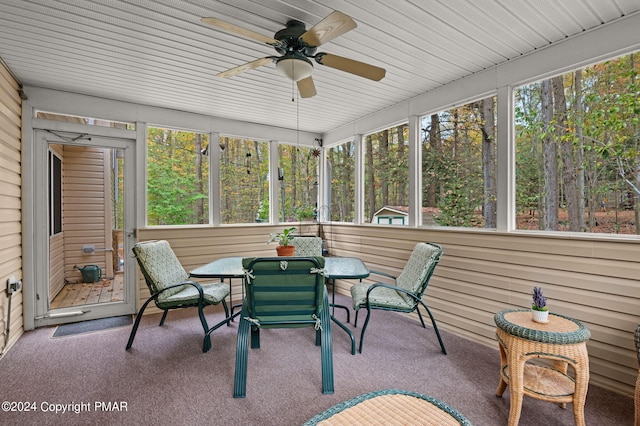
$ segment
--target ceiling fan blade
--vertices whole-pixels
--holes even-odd
[[[302,98],[309,98],[314,96],[317,94],[315,86],[313,80],[311,76],[297,81],[298,90]]]
[[[386,75],[386,70],[382,68],[351,59],[328,53],[320,53],[315,56],[316,62],[326,66],[353,74],[376,81],[381,80]]]
[[[231,69],[218,73],[216,76],[226,78],[231,77],[248,70],[254,69],[267,64],[273,62],[273,57],[265,57],[252,61]]]
[[[338,11],[334,11],[300,36],[300,39],[308,45],[316,47],[328,42],[336,37],[356,28],[356,24],[350,16]]]
[[[253,31],[219,19],[211,17],[201,17],[201,22],[211,25],[227,32],[241,36],[256,41],[274,46],[280,46],[282,43],[274,38],[263,35]]]

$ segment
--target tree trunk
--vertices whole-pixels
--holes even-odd
[[[342,152],[342,158],[340,161],[341,166],[340,177],[342,184],[342,190],[340,202],[336,203],[340,205],[340,221],[346,221],[347,211],[350,215],[353,209],[354,194],[350,189],[354,179],[351,163],[352,142],[347,142]],[[345,202],[347,200],[350,202]]]
[[[369,215],[368,219],[371,223],[375,210],[376,203],[375,196],[375,180],[374,171],[373,150],[372,137],[370,136],[365,138],[366,150],[366,166],[369,171],[368,176],[368,182],[365,183],[367,196],[365,201],[369,203]]]
[[[552,79],[554,105],[555,115],[555,131],[556,139],[560,142],[562,157],[562,176],[564,188],[564,193],[567,206],[569,225],[569,231],[576,232],[580,231],[579,199],[575,161],[574,160],[574,147],[572,138],[567,138],[567,111],[563,80],[562,76],[557,76]]]
[[[450,111],[452,111],[452,124],[453,134],[452,138],[453,140],[452,145],[453,154],[452,156],[455,164],[459,164],[459,147],[458,149],[459,143],[459,108],[454,108]]]
[[[195,187],[196,185],[195,191],[198,195],[203,193],[203,183],[202,179],[203,175],[202,170],[202,157],[201,153],[202,149],[202,135],[196,132],[195,137],[195,171],[196,177]],[[195,223],[200,224],[205,223],[204,212],[204,198],[197,198],[196,201],[195,211],[196,219]]]
[[[579,212],[580,230],[585,232],[586,228],[585,213],[585,183],[583,143],[584,143],[582,122],[583,118],[582,87],[582,70],[580,69],[575,72],[575,108],[576,120],[574,120],[576,129],[576,136],[578,143],[576,154],[576,169],[577,173],[576,177],[577,185],[578,207]]]
[[[638,190],[640,187],[640,155],[636,155],[634,162],[636,167],[635,174],[635,187],[633,192],[634,196],[633,200],[634,202],[634,210],[635,228],[636,234],[640,235],[640,194]],[[637,120],[633,122],[633,135],[635,152],[637,153],[640,145],[640,127]],[[630,87],[636,87],[636,78],[637,76],[635,70],[635,54],[630,54],[631,80]]]
[[[496,158],[495,135],[494,98],[490,97],[481,101],[480,109],[482,120],[481,130],[483,139],[482,146],[482,161],[484,193],[483,200],[483,213],[486,228],[496,228],[496,211],[497,207],[496,192]]]
[[[381,202],[382,206],[389,205],[389,181],[391,165],[389,159],[389,133],[388,129],[386,129],[378,133],[378,138],[380,157],[379,163],[381,171],[378,175],[380,177],[381,193],[382,198]]]
[[[544,186],[544,202],[543,225],[543,230],[558,230],[558,180],[557,176],[558,172],[557,145],[553,136],[554,134],[552,126],[553,118],[553,105],[551,85],[551,80],[545,80],[541,82],[541,93],[542,115],[544,125],[543,148]]]
[[[220,148],[222,149],[221,156],[221,164],[223,164],[228,172],[229,168],[229,162],[231,157],[229,140],[226,136],[221,138]],[[230,219],[228,214],[230,210],[230,196],[229,191],[223,191],[223,198],[222,202],[223,210],[223,215],[221,218],[222,223],[228,223]],[[229,182],[224,182],[223,184],[229,185]],[[218,147],[213,147],[210,149],[218,149]],[[228,179],[228,176],[225,177]]]
[[[291,148],[291,177],[290,181],[291,199],[291,212],[295,217],[296,213],[295,210],[300,204],[298,199],[297,186],[298,186],[297,177],[299,172],[298,169],[298,156],[299,150],[297,146]]]
[[[254,152],[256,157],[255,162],[256,166],[255,179],[257,179],[256,204],[258,211],[262,206],[262,202],[266,195],[266,199],[268,202],[268,195],[263,193],[263,179],[264,179],[263,175],[260,171],[261,161],[259,143],[257,140],[254,140]]]
[[[440,125],[439,114],[431,114],[431,124],[429,130],[429,148],[431,152],[431,157],[436,158],[439,151],[440,141],[439,143],[440,133],[439,129]],[[428,182],[427,187],[427,207],[435,207],[437,202],[436,197],[436,191],[438,184],[438,170],[431,170],[430,177],[424,174],[423,179],[427,179]]]
[[[404,132],[407,125],[397,126],[398,140],[398,165],[405,165],[406,151],[404,136]],[[397,195],[397,205],[408,205],[408,198],[407,200],[408,193],[404,189],[404,185],[398,188]],[[401,174],[396,180],[399,185],[402,185],[406,180],[407,174]]]

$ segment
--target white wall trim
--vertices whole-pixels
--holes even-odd
[[[308,132],[228,119],[126,102],[33,86],[24,86],[29,99],[28,104],[31,108],[50,112],[124,122],[142,122],[152,125],[189,130],[205,133],[216,132],[225,135],[250,139],[273,140],[295,144],[313,146],[314,138],[322,138],[319,133]]]

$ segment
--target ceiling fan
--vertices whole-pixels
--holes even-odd
[[[347,58],[324,52],[315,53],[318,47],[355,28],[356,24],[350,16],[338,11],[334,11],[307,31],[303,22],[295,20],[288,21],[286,27],[276,32],[272,38],[213,17],[207,17],[201,18],[201,22],[211,25],[217,28],[255,41],[273,46],[281,56],[267,56],[219,73],[219,77],[231,77],[243,72],[274,62],[278,70],[292,80],[297,82],[298,89],[303,99],[316,95],[316,89],[311,75],[313,71],[312,58],[316,63],[376,81],[381,80],[385,75],[385,69]]]

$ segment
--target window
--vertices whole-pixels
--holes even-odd
[[[265,222],[269,222],[269,143],[264,141],[220,136],[220,153],[221,222],[225,224]]]
[[[636,55],[632,54],[515,89],[516,150],[516,229],[533,230],[632,234],[639,232],[636,225],[639,216],[640,175],[636,172],[640,166],[640,115],[638,65]]]
[[[408,190],[409,186],[408,167],[408,124],[403,124],[398,126],[390,128],[368,135],[364,139],[364,167],[365,173],[364,182],[365,200],[364,207],[365,221],[378,224],[376,216],[379,212],[390,206],[402,208],[408,208]]]
[[[62,232],[62,162],[59,156],[53,152],[49,151],[49,214],[50,218],[49,231],[49,235],[52,236]]]
[[[317,216],[318,159],[320,151],[314,148],[280,144],[278,148],[279,162],[280,205],[281,213],[279,218],[281,222],[292,221],[302,221],[315,220]]]
[[[327,152],[327,171],[330,184],[329,217],[322,217],[326,214],[322,207],[320,210],[320,221],[329,220],[343,222],[354,222],[355,215],[354,211],[355,195],[355,145],[352,140],[330,148]]]
[[[423,225],[496,228],[496,119],[495,114],[496,100],[494,96],[482,100],[423,117],[421,124],[423,134],[422,145],[422,165],[423,171],[422,194],[423,202],[422,209]]]
[[[127,122],[121,122],[110,120],[92,118],[72,115],[68,115],[41,111],[35,111],[35,118],[74,123],[97,126],[131,130],[135,130],[135,123]]]
[[[208,147],[208,135],[190,131],[153,127],[147,127],[147,225],[182,225],[205,224],[209,223],[209,163],[205,148]]]

